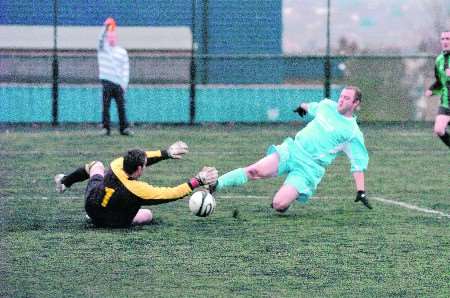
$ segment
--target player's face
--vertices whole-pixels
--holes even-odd
[[[117,35],[115,31],[108,31],[107,34],[107,39],[110,46],[112,47],[116,46],[117,42]]]
[[[441,42],[441,46],[443,51],[448,52],[450,51],[450,32],[442,32],[440,42]]]
[[[351,89],[344,89],[341,93],[338,102],[338,112],[342,114],[347,116],[351,116],[356,108],[359,104],[359,101],[354,101],[355,91]]]

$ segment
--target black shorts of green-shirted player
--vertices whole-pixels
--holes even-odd
[[[442,50],[441,54],[436,57],[435,64],[435,81],[425,93],[427,97],[434,95],[440,95],[440,104],[438,113],[435,119],[434,132],[449,148],[450,146],[450,136],[447,130],[447,128],[450,122],[450,108],[449,104],[450,100],[450,69],[449,65],[450,55],[450,29],[441,33],[440,41]]]
[[[111,162],[110,169],[106,171],[102,163],[98,161],[91,162],[67,175],[59,174],[55,176],[56,190],[61,193],[77,182],[89,180],[85,193],[85,210],[95,226],[117,228],[140,224],[146,224],[152,221],[153,215],[151,210],[140,208],[144,205],[156,205],[171,202],[183,198],[199,186],[208,185],[217,181],[218,172],[214,167],[204,167],[197,175],[186,182],[174,187],[156,187],[142,181],[138,181],[146,167],[165,159],[178,159],[188,152],[188,148],[186,144],[180,141],[171,145],[167,150],[145,151],[138,149],[130,150],[122,157],[116,159]]]

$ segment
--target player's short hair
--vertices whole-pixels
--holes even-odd
[[[124,156],[123,165],[123,170],[129,175],[133,174],[138,168],[140,166],[145,166],[146,152],[140,149],[133,149],[128,151],[127,152]]]
[[[353,90],[354,92],[354,100],[361,102],[362,100],[362,93],[360,89],[358,87],[350,85],[351,86],[346,86],[345,89]]]

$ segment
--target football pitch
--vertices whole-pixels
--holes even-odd
[[[362,124],[361,128],[365,135],[370,161],[366,177],[366,190],[374,209],[369,210],[359,203],[354,203],[355,191],[348,161],[345,156],[338,158],[329,168],[313,199],[306,204],[297,203],[281,216],[270,209],[271,198],[282,183],[282,178],[256,181],[215,194],[217,204],[215,212],[207,218],[196,217],[190,213],[186,200],[151,207],[155,218],[153,225],[115,230],[94,228],[85,218],[83,196],[85,183],[76,185],[61,195],[54,192],[53,175],[72,170],[91,160],[100,160],[107,163],[130,148],[163,149],[177,140],[184,140],[190,147],[190,153],[181,160],[163,161],[146,170],[143,180],[158,186],[172,186],[184,182],[205,165],[215,166],[221,173],[250,164],[263,156],[268,145],[281,143],[286,136],[294,136],[299,128],[299,123],[266,125],[140,126],[134,128],[136,135],[130,138],[122,137],[115,130],[112,137],[101,137],[97,128],[77,126],[58,128],[0,127],[0,297],[226,297],[237,296],[272,297],[450,297],[450,152],[432,133],[432,124]]]

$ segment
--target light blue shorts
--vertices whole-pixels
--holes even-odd
[[[299,194],[298,201],[306,203],[314,193],[325,172],[325,168],[318,164],[299,148],[295,144],[293,138],[286,138],[281,145],[271,145],[267,151],[267,155],[277,152],[280,158],[278,169],[278,176],[287,174],[284,184],[290,185],[296,188]]]

